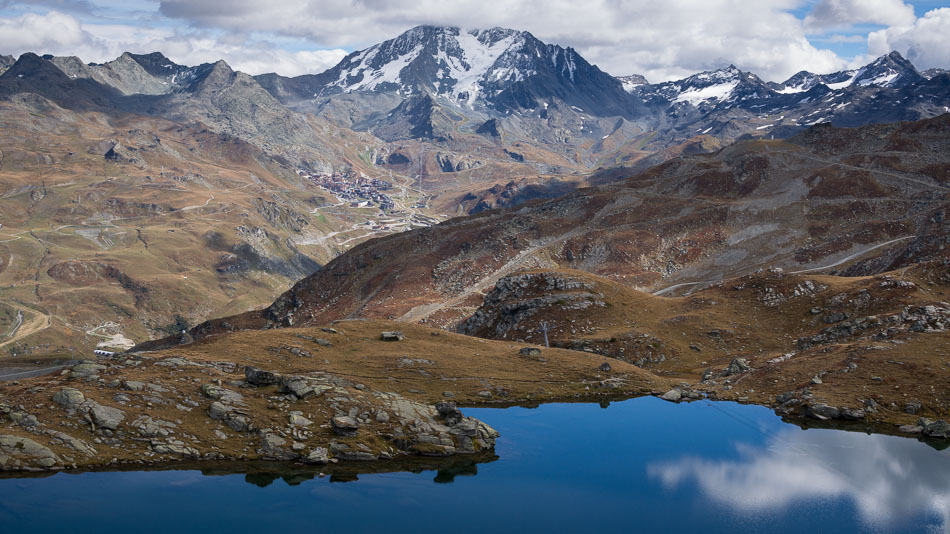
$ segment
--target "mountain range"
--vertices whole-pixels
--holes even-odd
[[[823,134],[834,144],[850,134],[837,128],[931,119],[950,111],[950,74],[939,70],[921,71],[895,51],[859,69],[827,74],[801,72],[778,84],[731,66],[670,82],[651,83],[641,75],[611,76],[569,48],[542,42],[528,32],[499,28],[478,30],[420,25],[394,38],[352,53],[326,72],[293,77],[241,74],[222,61],[194,66],[179,65],[160,53],[126,54],[102,64],[46,55],[0,56],[0,97],[5,135],[0,141],[0,281],[0,328],[14,333],[0,347],[23,352],[37,349],[20,341],[35,336],[61,348],[102,342],[102,332],[123,333],[138,340],[162,336],[171,328],[258,308],[314,271],[324,285],[357,283],[340,276],[338,255],[373,238],[423,254],[401,239],[441,242],[418,266],[408,259],[399,278],[413,289],[383,289],[390,275],[377,271],[338,313],[427,317],[438,299],[460,300],[441,322],[453,326],[479,304],[451,288],[469,286],[479,269],[511,261],[555,236],[572,244],[543,261],[566,267],[588,266],[600,277],[626,269],[627,281],[640,289],[741,273],[730,265],[762,264],[791,255],[802,266],[847,249],[848,238],[870,243],[919,235],[941,200],[912,185],[942,179],[943,160],[907,165],[902,143],[934,144],[879,130],[890,137],[883,157],[863,150],[829,158],[808,140]],[[828,216],[853,213],[844,230],[815,221],[760,239],[738,261],[730,245],[745,228],[772,228],[770,218],[802,206]],[[590,228],[610,202],[626,203],[621,228]],[[453,249],[454,231],[472,223],[497,233],[457,239],[473,248]],[[344,270],[361,271],[360,265],[395,265],[388,259],[405,251],[384,249]],[[852,178],[875,200],[839,200]],[[788,165],[796,169],[794,192],[770,173]],[[527,228],[534,237],[510,249],[493,235],[514,236]],[[432,225],[458,215],[478,215],[401,237],[392,234]],[[402,307],[373,309],[375,294],[395,296]],[[74,308],[77,286],[102,305]],[[195,302],[185,317],[176,317],[174,302]],[[916,240],[909,255],[918,257],[933,244]],[[524,217],[500,217],[494,208],[508,208]],[[892,184],[881,169],[899,176]]]
[[[15,62],[8,55],[0,61],[0,69],[8,69],[0,81],[0,96],[26,91],[44,95],[70,109],[111,109],[181,120],[196,120],[245,139],[296,164],[326,168],[334,162],[319,156],[327,148],[303,115],[328,121],[335,126],[373,133],[387,142],[417,140],[436,143],[452,159],[475,150],[523,145],[534,150],[515,150],[535,171],[559,173],[635,162],[644,155],[680,145],[705,134],[727,143],[746,135],[787,137],[809,125],[827,121],[844,126],[931,117],[950,110],[950,74],[936,70],[922,73],[895,51],[859,69],[828,74],[801,72],[781,83],[767,82],[734,66],[653,85],[641,76],[613,77],[588,62],[574,50],[542,42],[528,32],[499,28],[468,31],[450,27],[418,26],[388,41],[354,52],[323,73],[288,78],[271,73],[252,77],[231,70],[224,62],[188,67],[176,64],[159,53],[125,54],[105,64],[87,64],[74,57],[24,55]],[[503,161],[511,156],[498,151],[486,159]],[[450,166],[437,165],[436,172]]]

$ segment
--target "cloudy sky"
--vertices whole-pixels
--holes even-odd
[[[380,42],[420,23],[480,28],[498,26],[528,30],[544,41],[576,48],[588,60],[615,75],[642,73],[652,81],[662,81],[732,64],[778,82],[800,70],[831,72],[863,63],[896,49],[921,68],[950,68],[950,1],[867,0],[571,0],[451,0],[0,0],[0,54],[18,55],[26,51],[78,56],[87,61],[101,62],[115,58],[124,51],[139,53],[160,51],[177,62],[189,65],[224,59],[235,68],[252,74],[275,72],[286,75],[321,72],[350,52]]]

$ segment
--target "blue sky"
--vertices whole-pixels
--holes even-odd
[[[894,49],[911,58],[919,68],[950,68],[950,1],[857,0],[548,0],[543,3],[523,0],[331,0],[0,0],[0,53],[17,55],[26,51],[78,56],[87,61],[106,62],[125,51],[142,52],[161,51],[179,63],[192,64],[224,59],[234,67],[254,74],[273,71],[288,75],[319,72],[338,62],[345,54],[395,36],[414,25],[431,24],[477,27],[501,26],[527,30],[546,42],[575,47],[584,57],[612,74],[644,73],[651,81],[667,80],[732,64],[778,82],[801,69],[826,72],[857,66]]]

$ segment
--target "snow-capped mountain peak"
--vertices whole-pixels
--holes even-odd
[[[705,71],[681,80],[641,87],[637,90],[643,98],[659,98],[674,104],[686,103],[695,107],[727,105],[732,102],[761,97],[770,91],[756,75],[742,71],[732,64],[725,68],[712,71]]]
[[[649,84],[648,80],[642,75],[636,74],[631,74],[633,75],[621,76],[616,77],[621,83],[625,91],[631,94],[637,87]]]
[[[628,98],[619,81],[589,64],[572,49],[543,43],[527,32],[501,28],[466,30],[454,27],[418,26],[395,38],[350,55],[334,68],[318,76],[312,92],[314,97],[357,92],[395,93],[403,96],[424,93],[447,100],[456,105],[472,108],[480,106],[497,109],[532,109],[541,105],[542,100],[555,96],[583,109],[606,105],[621,114],[625,113]],[[613,102],[591,95],[611,95]]]
[[[833,91],[844,89],[852,86],[901,87],[920,81],[923,77],[912,64],[895,51],[878,58],[873,62],[859,69],[842,71],[829,74],[815,74],[805,71],[797,73],[776,88],[777,92],[785,94],[804,92],[819,84],[823,84]]]
[[[419,26],[411,29],[399,36],[351,55],[335,68],[339,70],[325,88],[324,92],[395,91],[409,94],[421,91],[430,92],[472,105],[481,92],[483,81],[517,81],[529,73],[512,68],[512,60],[502,61],[505,57],[517,54],[531,36],[527,33],[500,28],[466,31],[452,27]]]

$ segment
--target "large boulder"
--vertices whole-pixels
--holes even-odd
[[[950,438],[950,425],[947,421],[941,420],[933,421],[926,418],[920,418],[917,425],[921,427],[924,434],[930,437],[943,438]]]
[[[257,386],[265,386],[277,384],[280,380],[280,376],[272,372],[263,370],[252,366],[247,366],[245,369],[245,375],[247,383]]]
[[[84,395],[80,390],[73,388],[64,388],[55,393],[52,399],[55,402],[68,409],[78,409],[86,400]]]
[[[28,438],[14,435],[0,435],[0,471],[7,470],[50,468],[56,465],[59,461],[58,457],[48,448]]]
[[[663,394],[660,398],[667,401],[673,402],[677,402],[681,400],[682,396],[682,391],[678,389],[673,389]]]
[[[101,405],[97,403],[91,403],[89,407],[89,414],[93,422],[97,427],[115,431],[125,418],[124,412],[116,408]]]

